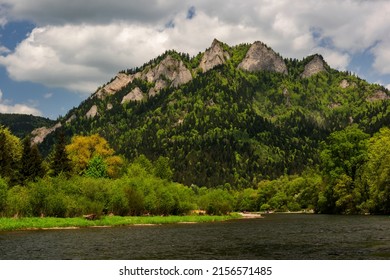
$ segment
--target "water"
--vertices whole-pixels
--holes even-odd
[[[390,216],[340,216],[318,215],[288,214],[269,214],[264,219],[238,220],[217,223],[164,225],[154,226],[134,226],[114,228],[93,228],[70,230],[51,230],[0,232],[0,259],[161,259],[315,259],[319,260],[336,259],[390,259]]]

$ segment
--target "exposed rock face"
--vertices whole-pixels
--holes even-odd
[[[201,61],[199,65],[203,72],[204,73],[219,65],[225,64],[226,60],[230,59],[230,55],[225,51],[223,50],[222,43],[215,39],[214,40],[210,48],[204,53]]]
[[[75,118],[76,120],[76,115],[73,114],[73,115],[66,120],[66,124],[71,123]]]
[[[88,118],[94,118],[98,113],[98,109],[96,105],[93,105],[90,109],[86,114],[85,116]]]
[[[302,74],[301,75],[302,78],[308,78],[314,75],[323,71],[326,71],[325,67],[325,63],[323,59],[320,55],[315,55],[311,61],[306,65],[304,70]]]
[[[171,86],[177,87],[188,82],[192,80],[192,76],[190,71],[186,68],[183,62],[175,59],[169,55],[155,67],[149,70],[145,76],[148,82],[155,82],[162,77],[164,77],[172,82]]]
[[[123,104],[130,101],[140,101],[144,98],[143,93],[139,87],[136,87],[129,93],[125,96],[123,98],[121,102],[121,104]]]
[[[168,86],[167,82],[161,79],[159,80],[157,80],[155,84],[154,88],[151,88],[148,93],[149,97],[155,96],[159,91],[160,93],[160,90],[166,88]]]
[[[114,94],[134,80],[134,76],[132,75],[128,75],[123,73],[119,73],[112,82],[111,82],[99,90],[95,95],[99,98],[101,99],[108,95],[110,95]]]
[[[260,42],[255,42],[250,48],[247,53],[243,61],[239,64],[238,68],[251,72],[266,71],[277,72],[287,74],[287,68],[285,63],[283,59],[272,50],[262,43]]]
[[[371,102],[379,101],[384,100],[390,99],[390,98],[385,92],[381,90],[377,90],[374,94],[367,98],[366,101]]]
[[[340,87],[344,89],[349,87],[350,86],[349,82],[345,79],[343,79],[340,83]]]
[[[43,127],[35,129],[31,133],[33,136],[31,140],[31,143],[34,144],[38,144],[42,143],[47,136],[48,135],[56,130],[62,126],[61,123],[57,123],[57,124],[50,128]]]

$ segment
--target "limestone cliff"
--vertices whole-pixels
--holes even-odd
[[[172,82],[170,86],[177,87],[190,81],[192,78],[191,72],[185,66],[183,62],[175,59],[169,54],[165,59],[160,62],[157,66],[151,69],[146,73],[145,77],[148,82],[155,82],[163,78],[167,79]]]
[[[49,128],[45,127],[38,128],[34,130],[31,132],[32,136],[31,141],[32,144],[39,144],[43,142],[47,135],[51,134],[51,133],[62,126],[61,123],[58,123],[52,127]]]
[[[123,104],[130,101],[140,101],[144,98],[143,93],[139,87],[136,87],[129,93],[125,96],[123,98],[121,102],[121,104]]]
[[[206,50],[199,65],[203,72],[204,73],[210,70],[219,65],[221,65],[225,63],[230,57],[229,53],[225,51],[224,50],[221,42],[215,39],[214,40],[211,46],[208,50]]]
[[[285,63],[282,57],[277,54],[271,49],[261,42],[257,41],[251,46],[246,55],[243,61],[239,64],[238,68],[251,72],[263,71],[267,71],[276,72],[287,74],[288,71]]]
[[[110,95],[114,94],[121,89],[133,81],[134,77],[133,75],[128,75],[123,73],[119,73],[114,79],[113,81],[109,83],[105,86],[97,91],[95,95],[97,97],[101,99],[108,95]]]
[[[306,65],[305,64],[305,68],[302,74],[301,75],[302,78],[308,78],[312,76],[321,72],[326,71],[325,65],[325,61],[323,60],[322,56],[318,55],[315,55],[311,61]]]

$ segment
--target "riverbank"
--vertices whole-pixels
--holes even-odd
[[[93,220],[88,220],[82,217],[70,218],[63,218],[47,217],[41,218],[37,217],[15,218],[0,218],[0,231],[27,230],[38,230],[61,229],[74,229],[90,227],[111,227],[120,226],[143,225],[159,225],[164,224],[187,223],[221,222],[232,219],[236,219],[242,217],[238,214],[234,213],[229,215],[221,216],[198,215],[178,216],[128,216],[124,217],[118,216],[104,216],[99,219]]]

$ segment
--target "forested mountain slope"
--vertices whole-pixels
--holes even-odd
[[[48,151],[53,141],[53,131],[61,127],[69,138],[74,135],[98,133],[107,140],[117,153],[122,155],[130,161],[142,154],[154,161],[160,156],[167,157],[174,172],[173,179],[184,184],[212,187],[224,185],[239,189],[254,186],[263,179],[275,179],[282,175],[299,174],[309,167],[313,167],[320,162],[321,145],[331,133],[353,125],[371,135],[390,123],[389,91],[380,85],[371,84],[347,72],[341,72],[330,68],[319,54],[299,60],[283,58],[263,43],[245,44],[231,47],[214,39],[210,48],[194,57],[173,51],[169,51],[139,68],[123,70],[109,82],[101,87],[79,106],[69,111],[47,135],[39,135],[39,131],[33,132],[34,141]]]
[[[34,129],[45,126],[50,127],[54,125],[54,121],[47,118],[40,117],[31,115],[21,114],[6,114],[0,113],[0,125],[3,125],[4,127],[8,127],[13,134],[21,138],[22,138],[31,133]]]

